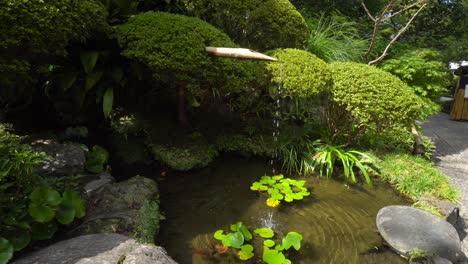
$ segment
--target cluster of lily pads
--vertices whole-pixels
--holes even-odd
[[[288,178],[286,178],[281,174],[280,175],[268,176],[264,176],[258,181],[253,183],[250,189],[254,191],[266,192],[271,196],[267,199],[266,204],[271,207],[275,207],[279,206],[280,202],[283,200],[287,202],[291,202],[295,200],[301,200],[305,197],[310,195],[310,192],[304,186],[306,181],[302,180],[299,181]]]
[[[280,243],[275,242],[273,239],[275,235],[273,230],[270,228],[257,228],[253,232],[264,239],[263,246],[263,254],[262,258],[265,263],[270,264],[291,264],[292,262],[287,258],[283,252],[288,251],[292,246],[297,252],[301,247],[302,235],[296,232],[290,232],[282,239]],[[242,222],[238,222],[230,226],[231,232],[224,234],[224,230],[217,230],[214,235],[215,239],[220,240],[224,247],[228,248],[231,247],[239,250],[237,253],[240,260],[248,260],[254,257],[254,247],[250,244],[245,243],[254,239],[252,234]]]

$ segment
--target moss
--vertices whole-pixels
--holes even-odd
[[[155,159],[163,163],[173,169],[180,171],[187,171],[192,169],[205,167],[219,154],[215,147],[211,145],[202,138],[197,138],[189,142],[187,141],[176,144],[153,144],[150,147]]]
[[[275,149],[273,145],[273,141],[271,137],[267,137],[259,135],[248,136],[241,134],[222,134],[217,137],[216,142],[216,146],[220,151],[229,152],[234,152],[240,154],[244,156],[248,156],[252,155],[266,157],[272,157]]]
[[[419,201],[415,203],[412,206],[418,208],[433,214],[441,218],[444,218],[442,214],[441,214],[436,206],[427,201]]]
[[[387,139],[394,138],[406,138],[411,135],[410,129],[418,115],[420,107],[420,103],[419,99],[407,85],[398,78],[389,73],[372,66],[357,63],[345,62],[336,62],[331,64],[334,85],[331,91],[328,124],[329,129],[333,134],[348,137],[344,139],[349,141],[362,139],[365,136],[371,136],[377,138]]]
[[[430,162],[421,157],[412,156],[407,154],[402,154],[397,153],[385,155],[379,165],[381,171],[380,176],[383,180],[387,181],[396,187],[398,191],[415,201],[424,196],[432,196],[448,200],[453,202],[457,202],[459,195],[459,191],[449,185],[447,177],[444,175]]]
[[[135,233],[134,236],[138,241],[143,243],[154,244],[155,235],[156,235],[159,229],[160,223],[160,218],[159,205],[158,201],[146,200],[143,205],[140,209],[136,217]]]

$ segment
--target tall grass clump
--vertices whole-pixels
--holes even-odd
[[[431,162],[424,159],[425,158],[404,154],[396,153],[387,155],[383,158],[379,165],[380,169],[380,175],[382,179],[394,185],[399,192],[415,201],[424,196],[432,196],[448,200],[453,202],[457,202],[459,197],[459,193],[456,189],[449,185],[448,180]]]
[[[307,50],[322,59],[328,62],[341,61],[348,61],[361,62],[366,51],[368,44],[367,39],[362,38],[363,34],[362,35],[359,29],[359,25],[355,22],[346,20],[348,19],[339,16],[327,17],[323,15],[319,18],[311,18],[307,20],[310,30],[310,36],[307,43]]]

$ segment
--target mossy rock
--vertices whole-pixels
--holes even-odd
[[[215,147],[203,140],[196,140],[183,144],[153,144],[150,148],[155,159],[163,163],[173,169],[180,171],[188,171],[197,168],[202,168],[208,165],[214,158],[218,156],[218,152]]]
[[[259,135],[255,135],[251,136],[240,134],[222,134],[217,137],[216,141],[216,145],[220,151],[229,152],[233,152],[239,154],[243,156],[253,156],[270,157],[274,155],[273,138]]]

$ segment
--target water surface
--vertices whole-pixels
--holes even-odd
[[[404,204],[403,200],[397,196],[393,190],[387,187],[359,188],[349,188],[342,182],[312,177],[303,178],[308,181],[306,185],[313,195],[292,204],[283,203],[279,208],[268,208],[265,203],[265,198],[250,190],[250,185],[264,175],[271,175],[271,168],[266,161],[255,161],[236,158],[224,158],[217,161],[210,167],[193,173],[168,175],[161,183],[161,205],[167,220],[162,222],[158,241],[179,264],[202,263],[254,263],[237,260],[223,255],[215,254],[213,234],[218,229],[228,230],[230,224],[241,221],[251,229],[272,225],[275,232],[285,234],[291,230],[303,234],[302,248],[299,252],[290,255],[290,259],[295,263],[307,264],[322,263],[407,263],[400,257],[388,250],[375,250],[376,247],[381,248],[382,242],[375,225],[375,218],[379,209],[387,205],[396,204]]]

